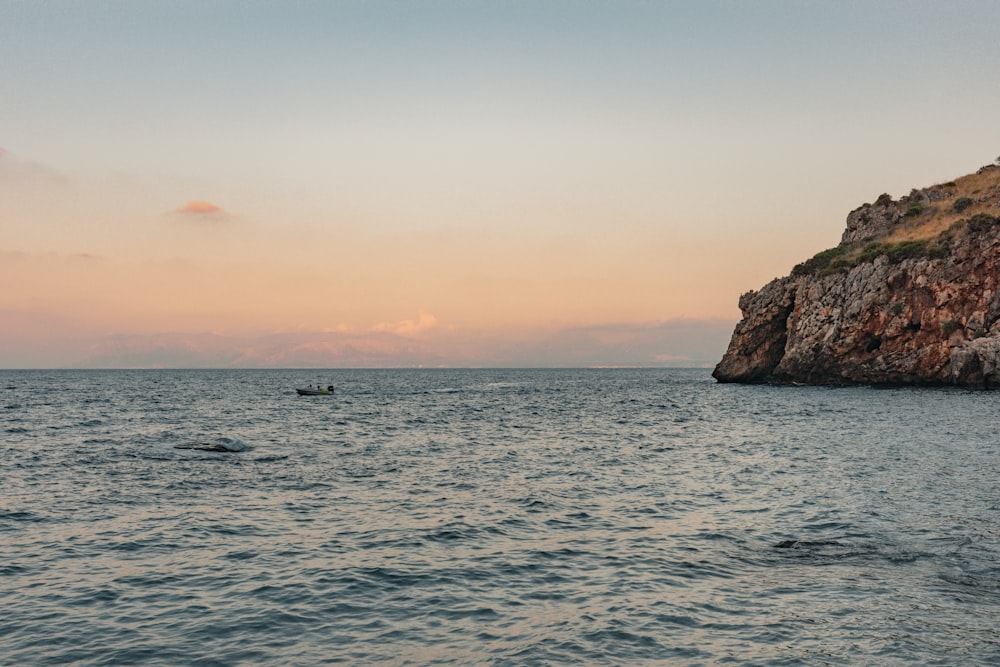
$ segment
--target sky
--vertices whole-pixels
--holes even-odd
[[[975,171],[1000,156],[1000,2],[739,0],[494,1],[0,0],[0,368],[122,367],[707,366],[717,362],[740,315],[737,298],[839,241],[847,212],[887,191],[895,197]]]

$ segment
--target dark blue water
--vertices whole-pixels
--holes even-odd
[[[99,371],[0,372],[0,664],[234,664],[751,665],[1000,665],[1000,460],[997,431],[1000,394],[944,390],[781,388],[718,385],[702,370],[458,371]],[[298,397],[291,388],[315,382],[338,384],[336,396]],[[201,442],[242,451],[216,452],[174,448]]]

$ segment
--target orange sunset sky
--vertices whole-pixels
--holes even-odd
[[[1000,4],[992,2],[431,2],[14,2],[0,2],[0,368],[196,366],[702,366],[717,361],[739,316],[737,298],[839,240],[846,214],[861,203],[969,173],[1000,155]]]

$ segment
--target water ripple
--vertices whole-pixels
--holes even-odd
[[[0,664],[372,664],[983,665],[1000,663],[1000,637],[993,621],[1000,598],[1000,509],[993,395],[946,391],[744,387],[714,384],[704,371],[338,371],[338,394],[331,402],[300,400],[289,388],[316,380],[295,371],[8,372],[0,449],[0,582],[0,651]],[[230,452],[175,448],[192,443],[225,444]],[[45,395],[60,386],[59,402]]]

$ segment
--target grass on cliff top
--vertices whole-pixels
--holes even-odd
[[[979,213],[971,217],[958,220],[936,236],[931,238],[909,239],[897,242],[885,241],[864,241],[848,244],[844,244],[822,251],[811,258],[795,266],[792,271],[792,275],[813,275],[821,277],[846,272],[860,264],[873,262],[879,257],[885,256],[890,263],[897,264],[905,260],[925,258],[933,259],[947,257],[954,243],[964,235],[984,233],[1000,227],[1000,216],[994,216],[984,213]]]
[[[977,172],[949,182],[933,186],[924,190],[937,200],[924,205],[910,205],[904,197],[898,202],[904,215],[904,221],[885,237],[877,240],[884,243],[893,244],[909,241],[931,240],[948,231],[954,224],[979,214],[994,216],[1000,214],[1000,166],[993,165],[982,168]]]
[[[986,232],[1000,225],[1000,164],[984,167],[977,172],[950,182],[933,186],[921,191],[932,201],[928,202],[915,191],[895,202],[887,194],[880,197],[877,203],[895,206],[902,215],[902,221],[887,236],[837,246],[823,251],[793,268],[792,275],[812,275],[823,276],[846,272],[862,263],[871,262],[881,256],[886,256],[892,264],[909,259],[947,257],[954,242],[966,234]]]
[[[792,270],[792,275],[813,275],[821,277],[846,272],[860,264],[874,262],[879,256],[886,256],[891,263],[896,264],[908,259],[929,258],[939,258],[947,256],[950,246],[951,237],[946,234],[936,239],[926,239],[908,240],[896,243],[876,242],[861,242],[850,244],[844,244],[822,251],[811,258],[795,266]],[[995,222],[1000,225],[1000,218]]]

